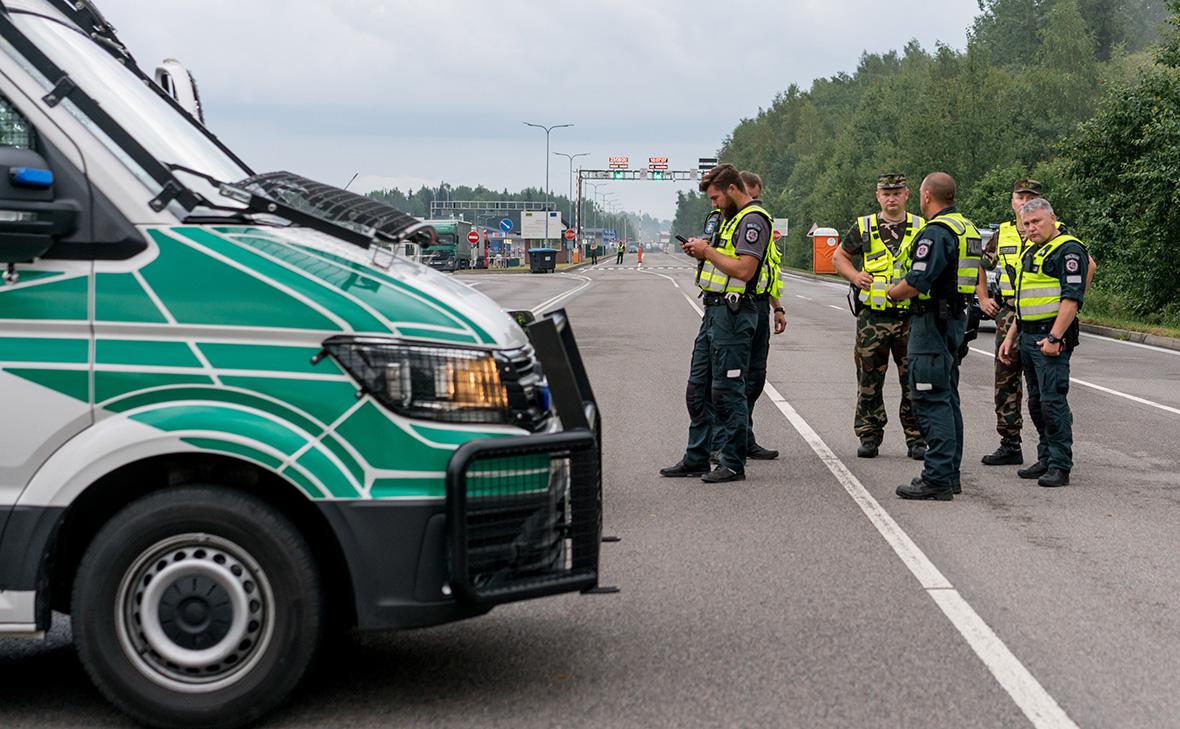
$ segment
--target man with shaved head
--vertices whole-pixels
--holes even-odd
[[[899,257],[899,280],[886,294],[890,301],[911,300],[912,313],[907,352],[912,403],[927,448],[922,475],[896,489],[898,496],[907,499],[951,500],[961,489],[960,469],[963,446],[963,425],[959,396],[959,354],[964,342],[966,326],[966,301],[978,282],[982,240],[975,226],[955,210],[956,183],[947,173],[935,172],[927,176],[919,189],[922,214],[929,221],[916,238],[916,242]]]

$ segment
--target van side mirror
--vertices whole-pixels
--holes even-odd
[[[54,175],[41,155],[33,150],[10,147],[0,147],[0,264],[7,264],[10,277],[14,264],[31,261],[47,252],[57,240],[73,233],[78,227],[79,207],[74,201],[56,201],[54,195]]]

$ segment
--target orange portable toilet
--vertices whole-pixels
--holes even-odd
[[[813,233],[813,272],[823,274],[833,274],[837,273],[833,263],[833,259],[839,240],[839,232],[832,228],[816,228]]]

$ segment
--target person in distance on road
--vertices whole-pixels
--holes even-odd
[[[780,299],[782,284],[779,274],[781,266],[781,253],[772,239],[767,248],[768,255],[763,264],[771,273],[770,290],[764,295],[754,297],[758,313],[757,326],[753,338],[747,382],[748,429],[747,438],[747,458],[757,460],[772,460],[778,457],[779,451],[766,448],[758,444],[753,429],[753,410],[765,387],[771,332],[771,320],[773,316],[773,330],[776,335],[785,331],[787,323],[784,309]],[[762,181],[759,175],[743,170],[740,174],[754,205],[765,208],[762,197]]]
[[[625,252],[625,243],[620,241],[617,246],[617,252],[616,265],[622,265]]]
[[[912,314],[907,348],[910,390],[921,433],[928,445],[921,475],[896,489],[899,498],[949,500],[962,488],[960,471],[963,446],[963,425],[958,388],[960,359],[966,338],[966,297],[976,292],[979,276],[979,258],[982,252],[981,235],[972,223],[955,210],[956,184],[949,174],[938,172],[927,175],[920,188],[921,211],[930,221],[922,228],[912,249],[906,250],[899,262],[899,281],[885,292],[889,302],[910,300]]]
[[[681,246],[685,252],[703,263],[696,278],[706,307],[693,349],[691,373],[703,371],[702,363],[707,361],[715,416],[712,425],[703,411],[690,411],[689,443],[683,458],[675,465],[661,470],[661,475],[667,477],[701,476],[707,484],[744,480],[748,423],[746,380],[752,342],[758,313],[752,297],[766,294],[770,289],[770,275],[763,263],[771,237],[771,218],[765,210],[753,204],[737,169],[732,164],[722,164],[705,174],[699,187],[726,217],[719,247],[701,238],[693,238]],[[719,430],[720,462],[715,470],[708,472],[711,440],[711,425]],[[690,409],[694,391],[702,385],[689,379],[688,389]]]
[[[852,285],[857,322],[854,353],[858,384],[854,431],[860,441],[857,457],[872,458],[877,455],[888,419],[883,394],[890,356],[896,364],[901,390],[899,416],[907,444],[907,455],[917,461],[923,458],[926,448],[915,416],[908,384],[907,344],[910,330],[910,305],[908,301],[888,302],[885,292],[894,281],[895,265],[903,250],[910,247],[926,220],[905,211],[909,195],[906,177],[899,173],[885,173],[878,177],[876,187],[879,212],[859,217],[844,237],[833,258],[836,271]],[[859,271],[855,262],[858,258],[863,261]]]
[[[1042,487],[1061,487],[1069,483],[1072,466],[1072,417],[1067,398],[1070,380],[1069,358],[1079,342],[1077,314],[1083,304],[1089,269],[1089,257],[1085,247],[1076,237],[1058,230],[1056,216],[1050,203],[1042,197],[1026,202],[1021,211],[1023,225],[1030,244],[1024,253],[1016,284],[1016,325],[1010,328],[998,354],[1007,365],[1015,362],[1018,350],[1026,383],[1030,415],[1038,433],[1038,461],[1018,471],[1020,478],[1033,479]]]

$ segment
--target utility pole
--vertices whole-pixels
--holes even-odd
[[[544,130],[546,135],[546,145],[545,158],[546,162],[545,181],[545,200],[546,204],[545,217],[545,233],[546,245],[549,238],[548,219],[549,221],[548,209],[549,197],[550,193],[549,186],[549,176],[550,134],[553,129],[564,128],[575,126],[571,123],[547,126],[539,124],[527,122],[521,122],[527,126],[538,128]]]

